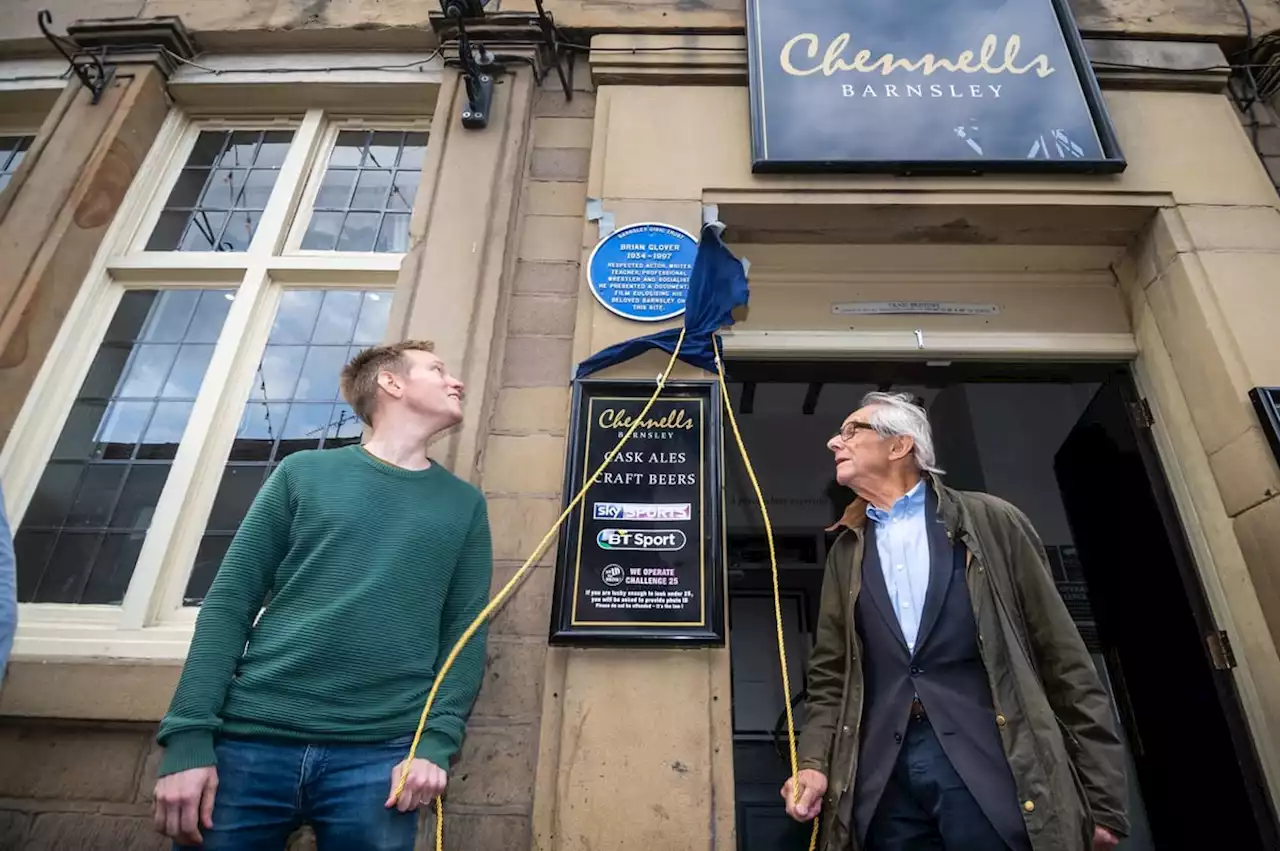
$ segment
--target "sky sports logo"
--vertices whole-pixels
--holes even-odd
[[[638,522],[659,522],[688,521],[692,519],[691,504],[643,504],[601,502],[593,504],[593,519]]]
[[[597,544],[602,550],[619,551],[661,551],[670,552],[682,550],[687,542],[685,534],[679,530],[635,530],[608,528],[601,530],[597,536]]]

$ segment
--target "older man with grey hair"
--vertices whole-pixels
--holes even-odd
[[[859,495],[835,528],[844,527],[828,556],[809,676],[808,718],[799,742],[800,771],[782,790],[791,817],[807,822],[823,812],[822,851],[1104,851],[1127,833],[1124,757],[1106,693],[1079,634],[1054,586],[1041,541],[1024,513],[991,495],[955,491],[941,484],[927,413],[906,394],[870,393],[830,441],[838,481]]]

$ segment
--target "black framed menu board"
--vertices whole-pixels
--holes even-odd
[[[718,383],[706,381],[669,382],[627,442],[608,465],[567,520],[558,547],[550,642],[561,645],[718,645],[724,642],[721,398]],[[579,491],[639,415],[656,387],[654,381],[590,380],[575,381],[564,497],[566,505]]]

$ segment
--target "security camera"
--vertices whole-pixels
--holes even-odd
[[[446,18],[467,19],[480,18],[484,16],[484,10],[487,0],[441,0],[441,9]]]

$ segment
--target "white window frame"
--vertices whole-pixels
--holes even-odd
[[[231,289],[237,294],[227,314],[121,605],[21,603],[14,658],[98,657],[173,660],[185,657],[198,608],[182,606],[182,598],[281,296],[287,288],[379,290],[391,298],[404,254],[296,250],[310,218],[310,207],[339,128],[431,130],[428,117],[351,118],[349,106],[343,114],[316,108],[280,117],[203,117],[172,108],[113,221],[29,393],[0,456],[7,512],[16,533],[121,297],[128,289]],[[294,129],[294,136],[251,243],[245,252],[144,251],[144,247],[201,129]]]

